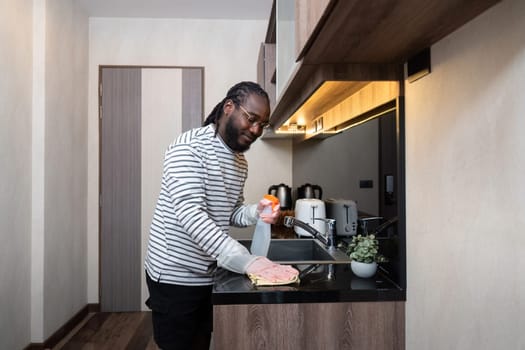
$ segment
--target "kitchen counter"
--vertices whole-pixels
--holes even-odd
[[[246,276],[237,274],[224,270],[220,270],[217,275],[216,282],[213,289],[212,301],[214,305],[255,304],[330,303],[372,301],[406,301],[406,292],[392,281],[380,267],[374,277],[367,279],[360,278],[354,275],[349,264],[328,264],[318,266],[315,270],[301,277],[300,282],[283,286],[259,287],[254,286]],[[298,270],[303,271],[309,266],[301,265]]]
[[[316,269],[302,277],[300,282],[284,286],[262,287],[255,287],[247,277],[224,270],[219,271],[212,294],[213,310],[213,349],[243,350],[248,349],[357,349],[378,350],[387,348],[395,350],[405,349],[405,291],[389,279],[385,272],[379,270],[373,278],[365,279],[356,277],[352,272],[348,263],[343,264],[321,265]],[[302,265],[299,269],[304,270],[307,266]]]

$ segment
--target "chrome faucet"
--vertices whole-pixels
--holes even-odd
[[[308,224],[301,221],[293,217],[289,216],[284,216],[284,225],[289,228],[297,226],[303,229],[311,234],[315,238],[322,242],[328,249],[335,249],[335,219],[315,218],[313,220],[319,220],[325,222],[327,225],[327,230],[324,234],[318,231],[313,227]]]

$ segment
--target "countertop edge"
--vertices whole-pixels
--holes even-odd
[[[278,291],[270,289],[266,291],[246,292],[214,292],[212,295],[212,304],[217,305],[263,304],[287,304],[310,303],[339,303],[362,302],[406,301],[406,291],[401,289],[396,290],[392,289],[384,290],[355,290],[350,292],[332,291]]]

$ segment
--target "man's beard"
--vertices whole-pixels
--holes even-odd
[[[245,152],[250,148],[250,144],[246,145],[240,144],[239,139],[240,134],[239,130],[235,128],[232,117],[227,122],[225,128],[225,137],[224,141],[233,151],[238,152]]]

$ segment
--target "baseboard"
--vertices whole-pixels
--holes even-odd
[[[92,303],[87,305],[88,309],[88,312],[91,313],[96,312],[100,312],[100,303]]]
[[[68,321],[48,338],[44,343],[32,343],[27,346],[24,350],[43,350],[52,348],[55,346],[75,328],[89,313],[94,312],[100,312],[100,304],[96,303],[97,304],[88,304],[79,311]]]

